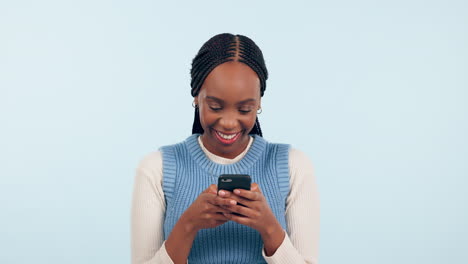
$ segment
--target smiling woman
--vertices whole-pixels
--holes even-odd
[[[265,91],[268,74],[261,51],[253,41],[244,35],[218,34],[206,42],[193,60],[191,74],[192,95],[194,99],[195,117],[191,136],[181,143],[163,147],[145,157],[139,165],[135,179],[132,207],[132,263],[231,263],[318,263],[319,213],[319,200],[311,163],[303,153],[285,144],[275,144],[264,140],[257,116],[261,108],[261,98]],[[233,192],[217,189],[215,183],[221,174],[249,174],[253,182],[249,190],[236,188]]]

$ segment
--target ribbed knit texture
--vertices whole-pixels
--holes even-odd
[[[216,163],[208,159],[200,147],[197,140],[198,134],[193,134],[183,142],[178,144],[162,147],[161,151],[163,155],[163,187],[166,203],[166,212],[164,224],[164,234],[165,240],[182,214],[200,194],[204,190],[211,184],[216,184],[219,174],[249,174],[252,178],[252,182],[258,183],[272,210],[282,227],[286,230],[285,209],[286,200],[289,190],[289,172],[288,163],[289,145],[283,144],[273,144],[266,141],[260,136],[254,135],[254,142],[245,156],[238,162],[226,165]],[[230,221],[216,228],[200,230],[195,239],[189,257],[189,263],[266,263],[262,255],[263,242],[258,232],[252,228]]]

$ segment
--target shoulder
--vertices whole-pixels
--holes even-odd
[[[175,152],[186,151],[184,150],[191,151],[192,151],[198,147],[198,137],[201,135],[196,133],[187,137],[185,140],[175,143],[162,146],[159,149],[162,155],[162,157],[166,157],[166,153],[170,156]]]
[[[287,154],[288,156],[290,166],[293,165],[305,165],[307,164],[312,165],[311,161],[305,152],[302,151],[286,143],[281,143],[271,142],[266,140],[262,138],[270,147],[277,149]]]
[[[312,167],[312,163],[308,156],[302,151],[296,148],[291,147],[289,150],[289,164],[291,168],[302,167],[303,167],[307,166]]]
[[[192,135],[183,141],[180,141],[176,143],[164,145],[158,148],[159,149],[146,154],[140,161],[137,168],[138,170],[142,170],[157,178],[161,178],[163,167],[163,163],[166,158],[171,159],[172,155],[178,150],[176,149],[184,148],[187,142],[196,140],[196,135]]]
[[[276,149],[288,155],[289,162],[290,166],[292,164],[299,164],[310,163],[310,160],[306,154],[302,151],[296,148],[291,146],[290,144],[284,143],[278,143],[274,142],[266,141],[269,146],[273,149]]]
[[[302,151],[295,148],[291,148],[289,154],[289,169],[290,181],[292,189],[302,187],[305,187],[301,185],[312,183],[314,181],[315,177],[314,167],[312,162],[306,154]]]
[[[293,189],[297,188],[309,181],[314,179],[314,168],[312,163],[307,154],[300,150],[295,148],[291,148],[289,152],[289,160],[288,164],[289,166],[289,172],[291,187]]]
[[[149,153],[144,156],[143,157],[140,161],[138,165],[137,169],[144,170],[150,172],[155,172],[161,169],[162,167],[162,155],[161,151],[157,150]]]
[[[287,159],[290,147],[291,147],[290,144],[281,143],[277,142],[272,142],[267,140],[260,136],[254,135],[255,140],[259,142],[259,144],[257,144],[261,149],[265,149],[266,151],[266,155],[269,156],[278,157],[282,159],[286,158]]]

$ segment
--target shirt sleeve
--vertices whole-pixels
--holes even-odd
[[[131,218],[131,264],[174,264],[167,252],[164,245],[164,238],[163,227],[165,208],[165,200],[162,185],[162,156],[160,151],[149,154],[143,158],[136,170],[132,199]]]
[[[296,149],[291,148],[289,155],[290,183],[290,191],[286,203],[286,220],[288,228],[286,235],[282,243],[277,250],[272,256],[267,257],[264,251],[262,253],[267,263],[272,264],[295,264],[299,263],[318,264],[319,224],[319,196],[316,184],[312,163],[304,153]]]

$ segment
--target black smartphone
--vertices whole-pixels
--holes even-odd
[[[221,190],[226,190],[231,192],[235,189],[241,189],[250,190],[251,183],[251,179],[250,175],[242,174],[223,174],[219,176],[218,181],[218,191]]]

